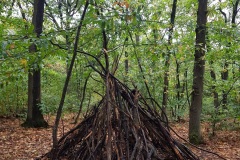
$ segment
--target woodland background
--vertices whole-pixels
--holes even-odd
[[[22,121],[26,121],[29,110],[29,98],[31,94],[29,90],[29,75],[36,71],[41,71],[40,87],[41,99],[37,105],[44,117],[56,115],[73,54],[77,53],[70,80],[67,88],[62,117],[72,115],[77,123],[78,113],[84,114],[100,100],[105,92],[104,82],[97,71],[102,68],[96,60],[97,59],[104,65],[105,61],[103,54],[103,29],[106,33],[107,49],[112,73],[116,67],[115,76],[132,89],[137,88],[144,97],[153,97],[167,113],[169,121],[174,122],[189,121],[189,111],[193,90],[194,60],[197,19],[198,1],[190,0],[179,1],[165,0],[160,1],[154,0],[129,0],[115,1],[91,0],[84,18],[81,22],[82,13],[84,9],[85,1],[71,0],[45,1],[42,32],[37,33],[33,18],[34,4],[38,1],[20,0],[1,0],[0,8],[0,116],[2,120],[15,117]],[[207,123],[208,129],[203,131],[203,135],[213,137],[220,131],[230,131],[239,133],[240,123],[240,34],[239,0],[209,0],[207,5],[206,44],[203,48],[205,55],[201,57],[205,62],[204,66],[203,93],[201,112],[201,123]],[[77,35],[80,22],[82,23],[80,36]],[[37,48],[33,53],[30,48],[33,43]],[[175,14],[173,9],[175,3]],[[156,109],[161,112],[160,108]]]

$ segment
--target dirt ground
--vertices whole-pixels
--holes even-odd
[[[0,118],[0,160],[27,160],[34,159],[42,155],[50,150],[52,142],[52,128],[50,127],[46,129],[43,128],[39,129],[23,128],[20,126],[23,121],[19,119],[15,118]],[[217,131],[215,136],[210,138],[209,134],[210,128],[208,123],[203,123],[202,127],[204,135],[204,140],[205,144],[197,146],[211,152],[214,152],[228,160],[240,160],[240,130],[236,131],[230,131],[226,130],[222,131]],[[71,124],[74,120],[72,115],[66,115],[61,122],[59,129],[59,137],[61,136],[75,125]],[[178,134],[185,139],[187,139],[188,131],[187,127],[189,122],[185,121],[180,123],[172,123],[171,126],[176,132]],[[188,144],[174,135],[178,139],[192,149],[201,159],[208,160],[222,159],[220,157],[192,147]],[[53,126],[54,119],[49,117],[45,117],[49,124]]]
[[[196,146],[202,149],[198,149],[195,147],[193,147],[173,134],[175,138],[180,140],[179,141],[185,144],[190,148],[198,155],[201,160],[219,160],[225,158],[223,159],[232,160],[240,160],[240,130],[220,130],[216,131],[215,136],[211,136],[211,128],[209,123],[203,123],[201,126],[204,140],[204,144],[203,144]],[[176,132],[178,134],[183,138],[187,140],[188,140],[188,122],[186,121],[184,122],[171,124],[172,127]],[[218,154],[219,156],[207,152],[202,150],[205,150]]]

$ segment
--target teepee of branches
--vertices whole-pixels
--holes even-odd
[[[187,159],[192,160],[198,159],[196,155],[190,151],[187,147],[180,143],[171,136],[166,123],[162,122],[159,113],[151,106],[150,106],[137,90],[131,90],[108,72],[104,77],[106,85],[106,94],[98,104],[90,110],[90,111],[83,121],[63,136],[58,142],[57,148],[52,154],[51,150],[45,157],[49,155],[55,159],[83,160],[87,159],[94,160],[106,159],[107,160],[132,160],[169,159],[167,160],[176,159],[183,160]]]

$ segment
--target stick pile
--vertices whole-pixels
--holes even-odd
[[[140,96],[139,92],[136,90],[131,91],[117,79],[109,74],[106,77],[106,94],[96,107],[93,107],[86,117],[81,123],[71,130],[59,140],[57,150],[53,153],[49,152],[46,157],[53,154],[55,159],[67,159],[72,160],[76,159],[81,160],[101,160],[99,159],[114,160],[147,160],[154,159],[165,160],[163,159],[172,160],[178,159],[181,160],[195,160],[199,158],[182,144],[172,138],[168,130],[167,125],[162,122],[160,116],[153,107],[147,104],[144,98]]]

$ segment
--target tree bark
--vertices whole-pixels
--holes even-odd
[[[221,77],[223,81],[227,81],[229,76],[228,72],[229,74],[228,68],[229,64],[227,60],[226,59],[223,65],[223,70],[221,74]],[[222,92],[222,107],[223,109],[227,109],[228,97],[227,92],[228,91],[224,90]]]
[[[164,76],[164,84],[163,93],[162,108],[162,112],[161,116],[164,121],[166,121],[166,111],[168,99],[168,95],[169,81],[169,72],[170,60],[170,56],[171,52],[169,49],[166,55],[166,58],[164,66],[165,67]],[[177,0],[173,0],[172,12],[171,13],[170,24],[168,40],[168,47],[170,47],[172,42],[172,37],[174,25],[176,12],[177,4]]]
[[[214,100],[214,106],[216,110],[219,106],[218,93],[216,91],[216,85],[214,85],[213,84],[212,89]],[[211,69],[210,72],[211,78],[212,78],[215,83],[216,81],[216,75],[213,69]],[[212,66],[213,62],[213,61],[211,61],[210,63]]]
[[[175,108],[173,116],[175,116],[179,122],[180,119],[180,115],[178,113],[177,115],[177,110],[181,109],[180,108],[180,105],[181,93],[184,93],[184,89],[181,91],[180,75],[180,64],[177,59],[175,60],[176,64],[176,82],[177,80],[176,87],[176,93],[177,91],[176,95],[177,103],[175,106]]]
[[[124,60],[125,66],[125,80],[126,84],[128,82],[127,78],[128,79],[129,65],[128,57],[128,53],[129,52],[125,51],[125,62]]]
[[[60,102],[57,113],[54,126],[53,127],[52,136],[53,142],[53,146],[52,151],[53,149],[52,159],[56,159],[56,155],[54,155],[57,150],[58,150],[57,145],[57,141],[58,141],[57,137],[58,127],[60,119],[62,112],[63,107],[65,100],[66,95],[68,86],[70,80],[71,74],[72,76],[72,71],[77,54],[78,44],[80,36],[80,32],[82,28],[83,21],[85,17],[86,12],[89,5],[89,0],[87,0],[84,7],[79,24],[77,28],[77,31],[75,39],[74,46],[73,54],[69,68],[66,79],[64,85]]]
[[[44,118],[40,108],[41,106],[41,72],[39,67],[37,63],[35,69],[32,65],[32,69],[29,70],[28,77],[28,108],[27,117],[26,121],[22,124],[22,126],[29,127],[47,127],[48,125]],[[44,8],[44,1],[42,0],[34,0],[34,11],[33,16],[32,23],[34,26],[34,30],[38,38],[39,38],[41,33],[42,33],[43,20]],[[33,54],[37,52],[37,48],[36,44],[33,43],[29,48],[29,52]]]
[[[205,66],[205,58],[204,60],[206,45],[206,32],[207,12],[207,0],[199,0],[198,6],[197,19],[196,36],[195,53],[194,58],[195,56],[194,65],[193,75],[192,96],[190,109],[189,118],[190,116],[189,125],[189,139],[191,143],[198,144],[202,142],[202,137],[200,127],[200,120],[202,107],[203,89],[204,72]]]
[[[240,0],[236,0],[234,4],[233,2],[233,7],[231,21],[232,28],[236,27],[236,17],[239,10],[238,11],[238,7]],[[225,59],[223,66],[223,71],[221,73],[221,77],[223,81],[227,81],[229,78],[229,72],[228,68],[229,66],[229,62],[226,60]],[[223,90],[222,93],[222,107],[223,109],[227,109],[228,98],[228,94],[226,90]],[[228,22],[227,15],[221,8],[219,10],[223,16],[226,24],[226,26]],[[231,46],[231,42],[228,43],[228,48],[232,47]]]

